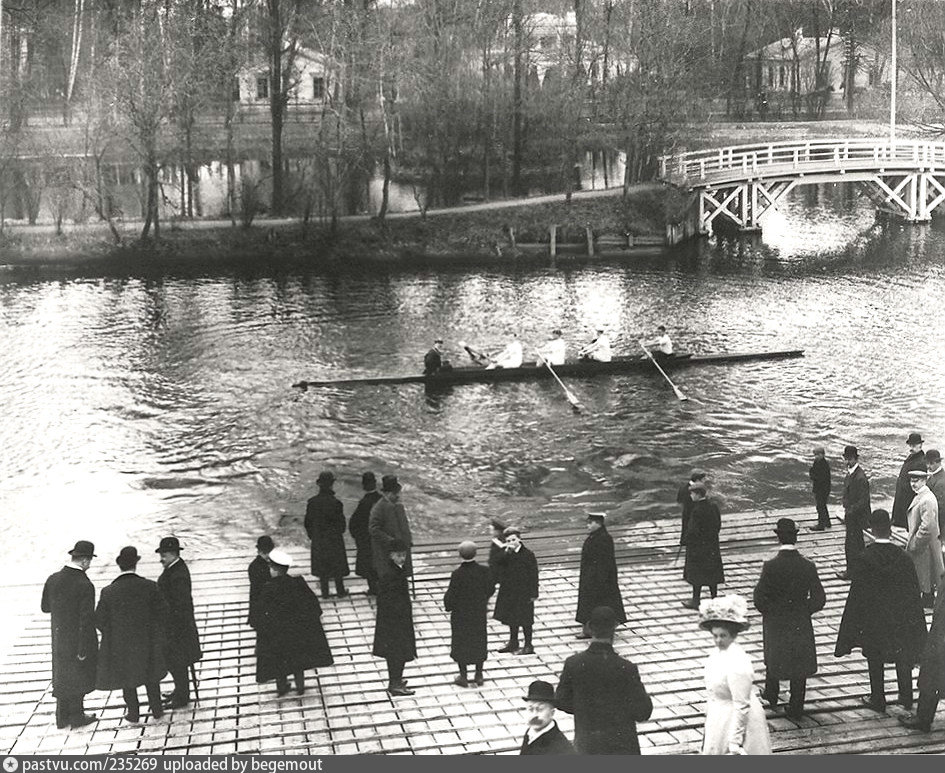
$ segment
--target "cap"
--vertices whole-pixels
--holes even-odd
[[[91,541],[79,540],[72,549],[67,552],[74,557],[86,557],[90,558],[97,557],[94,553],[94,545]]]
[[[258,538],[256,544],[257,550],[264,552],[271,552],[275,546],[271,536],[265,535]]]
[[[587,520],[596,520],[600,522],[600,523],[604,523],[606,518],[606,512],[587,512]]]
[[[492,529],[502,532],[504,532],[508,525],[497,519],[491,519],[490,523]]]
[[[707,487],[704,482],[699,481],[691,482],[689,486],[689,492],[698,492],[703,494],[707,494]]]
[[[908,445],[915,445],[920,444],[924,442],[922,436],[917,432],[912,432],[908,437],[906,441]]]
[[[691,471],[689,480],[692,481],[702,480],[706,478],[707,474],[703,469],[696,468]]]
[[[295,564],[291,556],[286,552],[279,550],[272,550],[269,555],[269,560],[271,564],[285,568],[289,568]]]
[[[335,477],[333,473],[329,471],[323,471],[317,476],[316,484],[320,486],[328,486],[332,485],[335,481]]]
[[[477,546],[473,541],[465,540],[459,546],[459,554],[462,559],[469,560],[475,557],[477,552]]]
[[[514,534],[515,535],[521,536],[521,528],[514,526],[507,526],[503,532],[503,537],[508,537]]]
[[[444,340],[441,338],[437,338],[433,340],[435,344],[440,344],[444,343]]]
[[[183,550],[177,537],[171,536],[160,539],[159,547],[155,551],[155,553],[174,552],[179,552]]]
[[[924,479],[928,477],[928,472],[925,470],[911,470],[907,473],[910,478],[915,479]]]

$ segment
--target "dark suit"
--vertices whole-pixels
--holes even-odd
[[[830,527],[830,520],[827,506],[827,502],[831,489],[831,472],[828,462],[822,457],[816,457],[809,470],[818,518],[818,525],[825,527]]]
[[[268,561],[258,554],[248,567],[248,576],[250,585],[249,598],[249,610],[247,622],[254,630],[258,628],[259,620],[259,600],[262,589],[271,578],[270,565]]]
[[[188,667],[202,658],[198,632],[195,617],[190,573],[183,559],[177,559],[174,563],[164,569],[157,582],[168,607],[167,623],[168,645],[167,656],[169,669],[174,680],[173,700],[178,703],[187,703],[190,699],[190,683],[188,675]]]
[[[759,581],[754,591],[754,604],[763,617],[764,660],[766,667],[765,696],[771,703],[776,704],[780,688],[779,680],[786,679],[790,682],[789,714],[800,714],[803,709],[807,678],[817,672],[817,659],[811,615],[822,610],[826,602],[826,596],[815,565],[798,553],[796,549],[785,548],[780,550],[775,558],[765,562]]]
[[[870,486],[866,474],[858,464],[854,470],[845,476],[842,500],[844,510],[845,532],[845,546],[846,572],[850,572],[853,561],[862,553],[865,544],[862,530],[866,528],[871,510],[870,499]]]
[[[84,571],[69,564],[49,577],[44,586],[41,603],[42,612],[51,613],[52,657],[52,680],[53,694],[57,699],[56,717],[58,727],[62,728],[84,718],[84,695],[95,689],[95,682],[98,642],[94,621],[95,597],[94,587]]]
[[[554,721],[552,721],[552,727],[537,738],[529,745],[528,740],[528,733],[525,734],[520,751],[520,755],[572,755],[576,753],[573,746]]]
[[[897,480],[896,491],[891,516],[892,525],[902,528],[908,528],[908,520],[907,515],[908,509],[915,495],[910,482],[909,472],[915,470],[925,471],[927,467],[924,450],[909,454],[902,464]]]
[[[167,606],[156,583],[133,573],[123,573],[103,590],[95,615],[96,625],[102,633],[97,679],[98,688],[104,690],[122,689],[129,719],[137,722],[140,708],[137,692],[138,686],[145,686],[152,717],[157,718],[163,714],[160,691],[160,682],[167,673],[166,652],[166,622]]]
[[[945,692],[945,581],[940,585],[924,652],[921,659],[917,683],[919,694],[917,717],[927,726],[931,726],[939,702]]]
[[[587,650],[571,656],[566,660],[555,695],[556,707],[575,716],[575,747],[579,754],[641,754],[635,724],[648,719],[652,712],[652,702],[640,678],[637,666],[616,654],[611,643],[593,640]]]
[[[371,538],[369,527],[370,514],[373,507],[381,498],[381,493],[375,490],[364,494],[350,518],[348,528],[356,546],[356,558],[355,571],[358,576],[362,577],[367,581],[369,593],[376,593],[377,571],[374,565]]]
[[[445,609],[451,613],[451,658],[458,663],[463,673],[469,663],[475,664],[480,670],[487,656],[487,627],[488,603],[495,590],[495,583],[488,568],[474,561],[464,561],[452,574],[444,599]]]
[[[311,573],[319,578],[323,597],[329,597],[329,580],[334,579],[337,595],[342,596],[346,594],[343,578],[350,574],[344,538],[346,526],[342,503],[337,499],[331,490],[324,489],[308,500],[304,524],[307,533],[311,541]]]

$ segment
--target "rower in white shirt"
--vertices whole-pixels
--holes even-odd
[[[661,325],[657,327],[657,336],[652,339],[640,342],[650,349],[655,360],[661,365],[674,357],[673,346],[672,342],[666,331],[665,326]]]
[[[485,369],[493,369],[500,368],[504,369],[521,367],[523,362],[524,354],[522,345],[517,336],[514,332],[509,332],[510,340],[503,350],[493,358],[493,362]]]
[[[588,359],[603,362],[610,362],[613,356],[609,337],[605,333],[603,328],[597,328],[597,336],[579,352],[582,359]]]
[[[559,328],[552,331],[552,338],[542,347],[538,351],[539,356],[552,366],[565,365],[567,345],[562,336],[562,332]]]

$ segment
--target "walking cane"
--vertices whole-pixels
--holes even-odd
[[[190,674],[191,680],[193,684],[195,701],[199,702],[199,685],[194,664],[190,664]]]

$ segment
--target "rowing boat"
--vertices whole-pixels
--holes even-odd
[[[419,374],[409,375],[302,381],[295,383],[293,387],[304,389],[311,387],[341,387],[367,385],[390,385],[422,383],[428,386],[445,386],[454,384],[495,382],[534,379],[551,379],[551,374],[548,369],[539,363],[527,362],[518,368],[488,370],[481,367],[463,367],[444,370],[430,376]],[[781,350],[774,351],[704,354],[680,353],[663,364],[664,369],[673,370],[683,367],[753,361],[789,359],[803,356],[803,350]],[[648,359],[635,357],[618,357],[609,362],[581,360],[554,367],[560,377],[584,378],[610,374],[655,371],[653,365]]]

